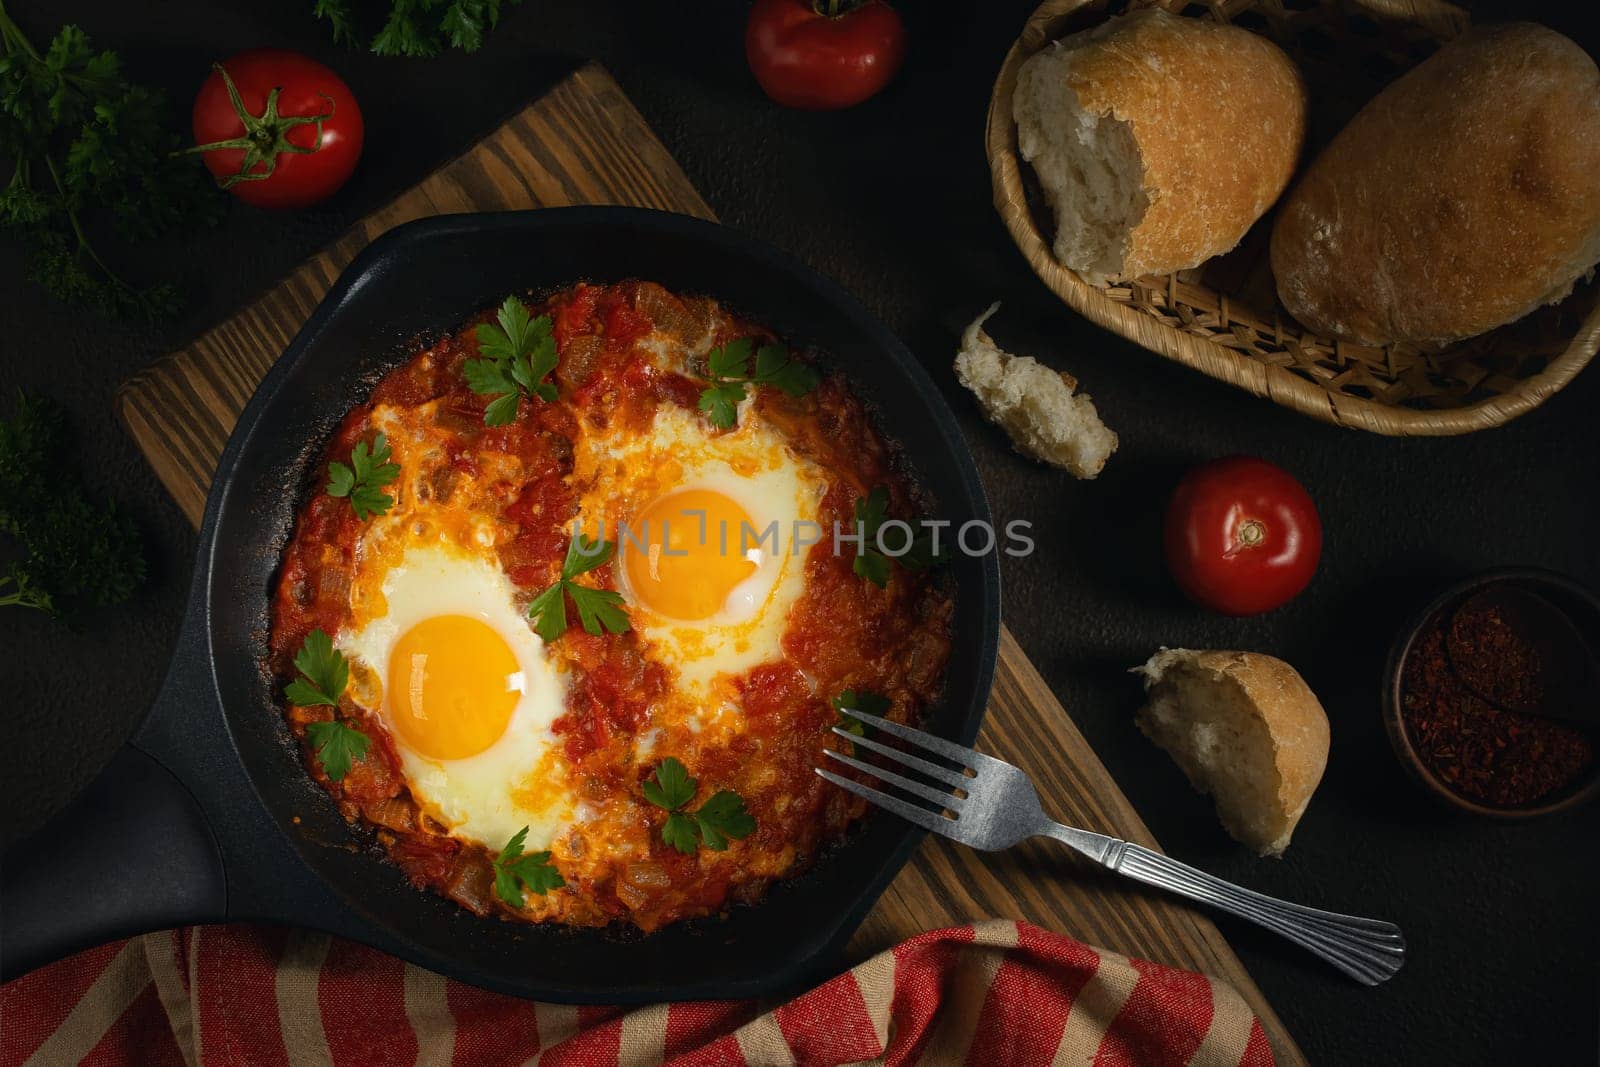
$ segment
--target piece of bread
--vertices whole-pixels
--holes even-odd
[[[1012,355],[999,348],[981,327],[1001,306],[997,301],[967,327],[954,365],[959,382],[975,394],[984,415],[1007,431],[1018,451],[1066,470],[1080,479],[1093,479],[1118,445],[1118,436],[1103,423],[1089,394],[1076,392],[1077,381],[1068,374],[1053,371],[1031,358]]]
[[[1469,31],[1396,81],[1367,104],[1312,164],[1281,207],[1271,241],[1271,260],[1280,299],[1295,319],[1318,333],[1374,347],[1400,341],[1433,347],[1484,332],[1561,298],[1600,260],[1600,71],[1580,47],[1550,29],[1521,22]]]
[[[1305,132],[1306,98],[1299,72],[1286,55],[1267,39],[1232,26],[1146,8],[1054,43],[1021,64],[1013,100],[1020,153],[1034,168],[1056,217],[1055,257],[1094,284],[1186,269],[1233,248],[1283,191],[1295,168]]]
[[[1148,700],[1135,719],[1142,732],[1171,755],[1198,791],[1214,796],[1218,816],[1229,833],[1264,856],[1281,856],[1325,770],[1330,744],[1329,722],[1321,704],[1300,676],[1289,664],[1268,655],[1229,651],[1197,651],[1164,648],[1134,672],[1143,675]]]

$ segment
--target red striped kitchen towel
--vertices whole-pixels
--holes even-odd
[[[0,1065],[167,1064],[200,1067],[270,1064],[578,1065],[897,1064],[1074,1064],[1125,1067],[1270,1067],[1273,1058],[1259,1022],[1234,989],[1203,976],[1098,950],[1026,923],[998,920],[922,934],[777,1007],[745,1001],[673,1003],[628,1010],[535,1003],[477,990],[357,944],[306,931],[239,925],[163,932],[93,949],[0,987]]]

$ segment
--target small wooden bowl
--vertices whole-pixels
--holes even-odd
[[[1227,21],[1263,34],[1282,46],[1304,73],[1312,103],[1306,161],[1380,88],[1467,28],[1467,13],[1443,0],[1321,0],[1308,6],[1275,0],[1047,0],[1033,13],[1000,69],[987,116],[987,145],[996,207],[1021,251],[1042,281],[1075,310],[1097,324],[1165,357],[1324,422],[1389,435],[1451,435],[1495,427],[1533,409],[1569,382],[1600,349],[1600,279],[1581,280],[1566,300],[1489,333],[1431,352],[1407,344],[1370,348],[1317,337],[1294,322],[1278,303],[1267,257],[1271,215],[1258,222],[1232,252],[1179,273],[1095,287],[1057,262],[1051,251],[1054,221],[1031,169],[1019,156],[1011,103],[1020,64],[1051,41],[1105,21],[1121,11],[1150,6]],[[1215,137],[1214,131],[1194,130],[1193,137]]]
[[[1469,596],[1493,584],[1511,582],[1543,597],[1565,612],[1593,646],[1600,637],[1600,597],[1578,583],[1552,572],[1531,568],[1506,568],[1479,574],[1450,587],[1433,600],[1400,635],[1391,650],[1385,671],[1382,704],[1385,727],[1396,756],[1414,779],[1440,800],[1457,809],[1501,820],[1521,820],[1569,810],[1600,796],[1600,759],[1588,773],[1551,798],[1531,806],[1508,808],[1485,804],[1458,793],[1431,771],[1413,745],[1401,714],[1402,686],[1405,663],[1419,635],[1436,617]]]

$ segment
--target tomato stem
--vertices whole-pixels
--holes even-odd
[[[328,94],[318,93],[327,103],[327,111],[312,116],[280,116],[277,105],[283,87],[275,87],[269,92],[261,116],[255,116],[248,112],[232,78],[220,63],[213,63],[213,70],[221,75],[233,107],[245,131],[240,137],[194,146],[176,154],[192,154],[231,149],[242,150],[244,155],[239,172],[218,179],[219,188],[228,189],[241,182],[266,180],[274,174],[279,154],[313,154],[322,147],[323,123],[334,115],[335,102]],[[288,132],[296,127],[314,123],[317,133],[316,142],[310,146],[295,145],[288,140]]]
[[[1236,534],[1240,547],[1254,547],[1262,543],[1266,536],[1266,525],[1258,519],[1247,519],[1239,525]]]

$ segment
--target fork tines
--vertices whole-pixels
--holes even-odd
[[[837,750],[825,750],[827,756],[931,805],[927,807],[821,768],[815,772],[827,780],[926,829],[944,832],[959,815],[966,798],[965,789],[972,779],[961,770],[968,764],[968,752],[960,746],[877,716],[848,709],[841,709],[847,714],[889,735],[899,737],[959,765],[953,768],[869,738],[857,736],[839,727],[833,727],[833,733],[863,749],[876,753],[942,786],[930,784],[864,761]]]

